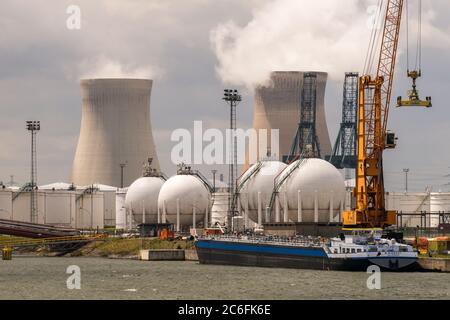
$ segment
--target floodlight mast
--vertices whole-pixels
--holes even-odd
[[[36,135],[40,130],[40,121],[26,121],[26,125],[27,129],[31,134],[31,167],[30,182],[29,186],[30,190],[30,221],[33,223],[38,223],[38,212],[37,189],[37,167],[36,144]]]
[[[237,163],[237,152],[236,129],[236,105],[243,100],[241,96],[236,89],[225,89],[223,99],[229,104],[230,108],[230,124],[229,167],[229,180],[228,187],[229,191],[228,212],[227,218],[229,227],[233,232],[232,220],[236,213],[237,197],[236,193]]]

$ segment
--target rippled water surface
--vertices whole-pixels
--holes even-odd
[[[11,261],[0,261],[0,299],[425,299],[450,299],[450,274],[434,273],[383,273],[381,277],[382,290],[368,290],[366,284],[369,274],[363,273],[276,269],[200,265],[195,262],[157,262],[95,258],[74,258],[16,257]],[[81,270],[81,290],[67,290],[66,280],[69,276],[65,271],[69,265],[78,265]]]

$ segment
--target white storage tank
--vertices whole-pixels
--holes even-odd
[[[127,190],[129,188],[119,188],[116,192],[116,220],[115,218],[116,224],[116,229],[126,230],[127,229],[129,224],[127,224],[127,212],[125,202]]]
[[[345,201],[345,184],[344,179],[338,169],[325,160],[312,158],[306,159],[298,160],[289,165],[276,179],[276,183],[279,187],[276,201],[272,212],[275,212],[275,219],[283,221],[319,223],[337,222],[339,214]]]
[[[141,177],[132,183],[128,189],[126,196],[125,203],[127,209],[132,215],[134,223],[157,223],[158,207],[158,198],[160,190],[164,183],[164,179],[161,177]],[[145,222],[144,219],[144,210],[145,212]]]
[[[432,214],[430,218],[430,227],[435,228],[439,226],[439,213],[449,213],[450,211],[450,193],[444,193],[438,192],[440,193],[431,193],[430,200],[430,211]]]
[[[266,207],[269,205],[274,187],[274,180],[287,166],[285,163],[273,160],[264,160],[253,165],[238,179],[238,189],[241,208],[244,213],[244,218],[250,218],[253,222],[262,223],[262,221],[258,222],[258,210],[261,216],[265,216]],[[248,227],[248,222],[246,224]]]
[[[211,193],[207,183],[198,173],[191,171],[190,167],[181,167],[178,171],[177,175],[170,178],[165,182],[160,191],[158,199],[158,207],[163,223],[166,222],[175,224],[176,230],[185,229],[190,226],[196,226],[203,221],[203,225],[208,225],[209,215],[211,204]]]
[[[128,189],[125,200],[125,204],[128,214],[132,214],[132,220],[134,224],[147,223],[158,223],[158,199],[159,193],[165,181],[165,180],[161,173],[151,167],[152,159],[150,158],[143,168],[143,176],[132,183]]]
[[[419,216],[413,216],[407,214],[419,214],[423,212],[430,212],[430,192],[407,192],[388,192],[385,197],[386,201],[386,208],[390,210],[405,214],[402,218],[399,219],[399,223],[403,227],[410,227],[414,228],[418,225],[423,225],[421,224],[426,222]],[[429,218],[426,223],[429,227],[431,222]]]
[[[215,226],[217,222],[218,223],[223,226],[226,226],[228,223],[227,219],[228,213],[228,209],[230,194],[227,192],[217,192],[212,195],[211,219],[211,225]]]

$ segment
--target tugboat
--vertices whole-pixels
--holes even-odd
[[[297,236],[292,238],[284,238],[269,236],[233,236],[219,235],[199,237],[195,242],[200,264],[209,264],[264,267],[351,271],[366,271],[369,266],[374,265],[379,266],[382,271],[410,271],[418,268],[418,255],[412,246],[400,243],[393,239],[383,239],[380,231],[373,230],[368,232],[361,232],[329,239]]]

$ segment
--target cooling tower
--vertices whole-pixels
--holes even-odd
[[[305,72],[290,71],[288,72],[272,72],[269,84],[259,86],[255,88],[255,104],[253,118],[253,128],[257,130],[263,129],[267,129],[269,134],[268,141],[268,146],[271,150],[273,156],[276,156],[281,161],[283,157],[289,154],[299,124],[302,99],[303,80]],[[331,144],[325,117],[324,101],[327,77],[327,73],[321,72],[308,72],[317,75],[316,102],[316,131],[318,138],[322,157],[331,153]],[[271,147],[270,129],[279,129],[279,154],[275,154],[277,149]],[[259,156],[264,155],[264,151],[260,153],[258,150]],[[257,160],[262,160],[260,156]],[[252,164],[251,158],[248,158]]]
[[[123,177],[123,186],[128,186],[142,174],[142,165],[149,158],[153,158],[153,168],[160,170],[152,134],[150,119],[150,97],[152,86],[152,80],[136,79],[87,79],[81,80],[82,108],[82,114],[80,134],[74,160],[72,172],[72,182],[78,185],[86,185],[97,183],[121,187]]]

